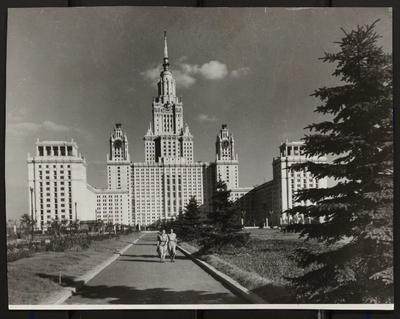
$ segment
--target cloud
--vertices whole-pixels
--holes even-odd
[[[248,75],[250,72],[250,68],[248,67],[242,67],[231,71],[231,75],[232,77],[237,78]]]
[[[226,77],[229,73],[227,65],[219,61],[213,60],[208,62],[201,65],[195,64],[191,64],[187,62],[187,57],[183,56],[177,60],[176,65],[171,68],[171,72],[172,72],[176,81],[177,87],[182,88],[187,88],[195,84],[198,79],[211,80],[220,80]],[[140,73],[144,78],[151,81],[154,86],[157,83],[162,69],[162,65],[160,64],[144,71]]]
[[[159,79],[160,75],[160,72],[162,68],[162,65],[160,64],[155,67],[148,69],[140,73],[144,78],[152,81],[153,82]]]
[[[188,74],[178,70],[174,72],[174,76],[176,83],[176,85],[180,88],[187,88],[193,85],[196,81],[196,79],[192,76]]]
[[[7,124],[7,133],[13,135],[20,136],[24,136],[35,133],[42,129],[49,131],[56,132],[65,132],[73,130],[78,131],[81,130],[68,127],[64,125],[58,124],[51,121],[45,121],[41,123],[27,122],[13,123]]]
[[[216,80],[224,78],[228,73],[228,69],[226,65],[226,64],[214,60],[204,64],[200,67],[199,71],[204,78],[211,80]]]
[[[219,80],[225,78],[228,73],[228,69],[227,65],[221,62],[214,60],[206,63],[200,66],[196,64],[182,63],[178,63],[178,66],[183,73],[191,76],[198,75],[207,80]],[[185,57],[184,61],[187,59]]]
[[[211,116],[207,114],[202,113],[197,116],[197,120],[201,122],[215,122],[219,120],[214,116]]]

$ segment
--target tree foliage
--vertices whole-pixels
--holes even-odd
[[[35,221],[30,218],[32,217],[28,214],[23,214],[20,218],[20,225],[23,227],[30,227]]]
[[[227,245],[232,245],[241,246],[248,242],[249,234],[241,232],[242,227],[241,222],[241,214],[239,208],[231,202],[229,198],[231,192],[223,181],[218,181],[212,199],[212,208],[208,215],[208,225],[203,233],[202,245],[204,249],[208,250],[213,249],[221,249]]]
[[[30,215],[28,214],[23,214],[20,218],[20,226],[25,234],[29,233],[32,231],[32,227],[35,225],[36,221],[37,220],[32,219]]]
[[[240,220],[241,220],[241,215],[239,209],[229,200],[231,191],[227,189],[227,185],[223,181],[219,181],[216,186],[212,199],[212,210],[209,212],[208,217],[214,230],[222,233],[235,232],[240,231],[242,227]]]
[[[201,229],[201,223],[202,215],[195,197],[194,196],[189,199],[188,205],[186,205],[184,214],[180,214],[176,222],[177,226],[173,226],[176,228],[178,225],[179,233],[179,237],[184,240],[191,240],[196,239],[200,235]]]
[[[392,68],[391,55],[385,53],[377,42],[380,36],[374,31],[377,21],[370,25],[360,26],[350,32],[343,31],[345,36],[337,43],[341,49],[335,53],[326,53],[322,60],[336,65],[333,75],[341,81],[339,86],[318,88],[312,95],[321,100],[322,104],[315,109],[317,113],[326,116],[327,120],[309,125],[310,133],[305,136],[305,154],[310,157],[330,156],[333,160],[329,163],[312,163],[311,161],[293,166],[293,169],[309,170],[316,178],[333,178],[336,184],[325,189],[306,189],[298,193],[297,201],[310,200],[313,205],[293,207],[288,213],[302,213],[316,220],[323,216],[326,222],[309,224],[291,225],[289,229],[300,232],[301,236],[307,239],[316,239],[326,244],[326,250],[317,252],[299,251],[298,260],[300,266],[309,270],[306,274],[293,280],[302,301],[331,303],[342,302],[358,303],[371,302],[393,302],[393,183]]]

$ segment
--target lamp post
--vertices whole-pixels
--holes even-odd
[[[78,222],[78,218],[77,215],[78,217],[77,206],[77,202],[73,203],[75,204],[75,231],[77,232],[79,228]]]
[[[34,233],[34,227],[33,210],[33,187],[30,187],[31,199],[31,222],[30,220],[31,226],[31,241],[33,241]]]

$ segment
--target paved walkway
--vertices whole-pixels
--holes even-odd
[[[134,245],[113,263],[86,284],[78,293],[67,300],[66,304],[215,304],[246,303],[226,288],[180,252],[177,252],[176,260],[174,264],[168,260],[161,264],[156,253],[156,233],[147,233]]]

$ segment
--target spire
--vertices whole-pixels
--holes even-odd
[[[167,39],[167,33],[168,32],[164,31],[164,58],[168,58],[168,54]]]
[[[149,124],[148,130],[146,134],[146,136],[150,136],[153,135],[152,127],[151,126],[151,121]]]
[[[165,71],[168,70],[169,66],[168,55],[167,38],[167,33],[168,32],[164,31],[164,53],[163,66]]]

